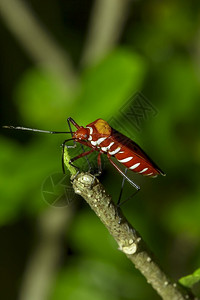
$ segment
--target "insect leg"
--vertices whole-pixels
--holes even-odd
[[[127,202],[129,200],[139,192],[139,190],[137,190],[126,199],[118,204],[117,203],[117,207],[121,207],[122,205],[123,204]]]
[[[121,202],[120,202],[122,195],[124,185],[125,181],[125,177],[123,177],[122,184],[119,197],[118,199],[117,206],[118,208],[122,206],[121,205],[125,203],[139,192],[139,190],[137,190],[126,199]],[[124,173],[126,174],[128,169],[129,168],[126,168]]]
[[[72,124],[77,128],[81,127],[70,117],[67,119],[69,129],[71,133],[72,137],[73,136],[72,127],[71,129],[71,124]],[[85,157],[90,171],[91,169],[92,168],[90,163],[87,157]],[[76,141],[74,141],[74,145],[72,146],[68,146],[68,148],[75,148],[76,146]],[[82,151],[85,152],[85,150],[82,144],[81,145]]]
[[[123,177],[122,182],[121,188],[119,196],[117,203],[117,206],[120,206],[120,202],[122,195],[124,185],[125,181],[125,177]],[[126,167],[124,174],[126,175],[128,169]]]
[[[97,158],[98,168],[98,175],[101,175],[102,171],[102,167],[101,158],[101,153],[100,151]]]
[[[90,150],[86,152],[84,152],[75,157],[71,159],[70,158],[69,164],[76,168],[78,171],[78,172],[80,171],[79,167],[78,167],[71,163],[80,158],[88,155],[94,151],[96,150],[92,149]],[[67,141],[68,141],[70,140],[65,140],[62,145],[62,166],[63,172],[65,175],[64,160],[64,149],[66,145],[65,145]]]
[[[133,187],[137,190],[140,190],[140,187],[135,183],[128,177],[126,175],[117,165],[110,157],[108,154],[107,156],[110,162],[117,170]]]
[[[69,129],[71,127],[70,123],[71,123],[78,129],[81,127],[70,117],[66,120],[68,121]]]
[[[69,162],[70,164],[76,160],[82,157],[86,156],[95,151],[96,150],[92,149],[91,150],[84,152],[71,159],[70,160]]]
[[[101,156],[101,154],[103,153],[99,152],[97,158],[98,168],[97,173],[92,173],[95,177],[100,176],[102,172]]]
[[[71,123],[69,122],[71,122],[71,118],[69,117],[67,120],[70,133],[71,133],[71,136],[73,136],[73,132],[71,127]],[[75,144],[72,146],[67,146],[67,148],[75,148],[76,147],[76,143],[74,139],[73,143]]]
[[[89,171],[93,168],[92,167],[89,161],[87,156],[85,155],[84,155],[88,165]],[[81,146],[83,153],[88,153],[86,152],[85,151],[85,150],[82,144],[81,145]]]
[[[71,159],[70,158],[69,164],[77,169],[77,172],[74,178],[76,178],[76,177],[79,173],[80,172],[80,168],[74,165],[72,162],[79,159],[79,158],[84,157],[88,155],[94,151],[94,149],[92,149],[86,152],[84,152],[75,157]]]

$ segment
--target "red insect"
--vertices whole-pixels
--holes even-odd
[[[99,151],[98,158],[98,166],[101,171],[101,154],[106,154],[108,158],[111,163],[117,170],[120,174],[126,178],[126,180],[138,190],[141,188],[130,180],[126,175],[110,157],[115,157],[120,163],[130,170],[134,172],[139,173],[145,176],[155,177],[159,174],[165,176],[165,174],[148,156],[136,143],[129,138],[124,135],[111,127],[107,122],[102,119],[98,119],[95,121],[87,125],[86,127],[80,126],[70,117],[67,121],[72,123],[77,129],[72,136],[75,142],[78,142],[82,144],[91,148],[91,151],[84,152],[72,159],[71,158],[70,164],[74,161],[95,151]]]
[[[50,133],[54,134],[59,133],[72,133],[72,138],[68,139],[63,142],[63,155],[65,144],[70,140],[80,143],[91,148],[91,150],[84,152],[77,156],[71,159],[69,163],[73,165],[72,163],[76,160],[89,154],[95,151],[99,152],[97,160],[99,168],[99,173],[101,173],[101,154],[106,154],[110,162],[125,179],[133,186],[138,190],[141,188],[131,180],[119,167],[112,159],[111,157],[115,157],[118,161],[128,169],[134,172],[144,175],[144,176],[155,177],[160,174],[165,176],[165,174],[148,156],[136,143],[129,138],[124,135],[111,127],[107,122],[102,119],[98,119],[95,121],[87,125],[86,127],[80,126],[70,117],[68,120],[68,124],[71,132],[63,132],[47,131],[29,128],[8,126],[3,126],[6,128],[11,128],[16,129],[36,131],[46,133]],[[78,129],[74,133],[71,129],[70,122]],[[64,162],[63,164],[63,171],[64,169]]]

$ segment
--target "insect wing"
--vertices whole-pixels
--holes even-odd
[[[162,175],[164,176],[166,175],[156,164],[141,148],[139,145],[129,138],[118,131],[112,128],[112,134],[115,140],[122,145],[132,152],[141,159],[146,161],[149,164]]]

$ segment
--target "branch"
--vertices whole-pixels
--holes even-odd
[[[40,300],[49,299],[51,288],[57,274],[59,265],[60,256],[62,255],[63,248],[62,242],[70,225],[73,218],[74,212],[74,208],[71,206],[66,208],[58,209],[50,207],[45,211],[41,215],[38,221],[37,239],[35,248],[32,253],[29,259],[23,278],[20,290],[19,300]]]
[[[119,39],[125,22],[127,19],[129,9],[129,5],[132,0],[95,0],[91,15],[89,27],[88,34],[85,46],[82,57],[82,65],[86,65],[91,64],[102,58],[105,54],[113,48]]]
[[[139,233],[132,227],[120,212],[120,217],[117,213],[116,206],[111,199],[111,198],[106,192],[103,186],[99,181],[99,180],[89,173],[82,173],[77,175],[73,181],[74,192],[82,196],[94,211],[109,231],[118,244],[120,249],[131,261],[140,272],[144,275],[147,280],[157,292],[164,300],[173,300],[194,299],[198,299],[177,283],[173,282],[161,269],[159,265],[155,260],[152,254],[148,249]]]
[[[73,86],[76,82],[76,78],[75,73],[72,66],[71,60],[61,47],[59,47],[50,34],[43,26],[29,6],[27,5],[26,1],[18,0],[0,0],[0,14],[5,23],[9,29],[20,43],[27,53],[33,60],[37,64],[50,71],[54,73],[55,72],[63,82],[67,82]]]

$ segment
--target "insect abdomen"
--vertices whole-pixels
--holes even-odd
[[[119,151],[115,156],[117,160],[127,168],[135,172],[139,173],[143,175],[150,176],[155,176],[159,173],[153,167],[144,160],[140,158],[136,155],[130,151],[127,151],[122,149],[122,151]]]
[[[142,149],[131,140],[130,139],[114,129],[109,127],[112,131],[107,132],[109,128],[101,128],[102,123],[104,125],[105,121],[99,119],[94,122],[86,126],[90,133],[88,140],[90,144],[89,146],[96,149],[98,151],[100,150],[110,156],[114,156],[119,162],[127,168],[133,171],[141,174],[145,176],[150,176],[154,177],[162,173],[157,167],[147,156]],[[104,132],[99,132],[96,127],[96,126],[102,130]],[[99,123],[99,127],[97,126]]]

